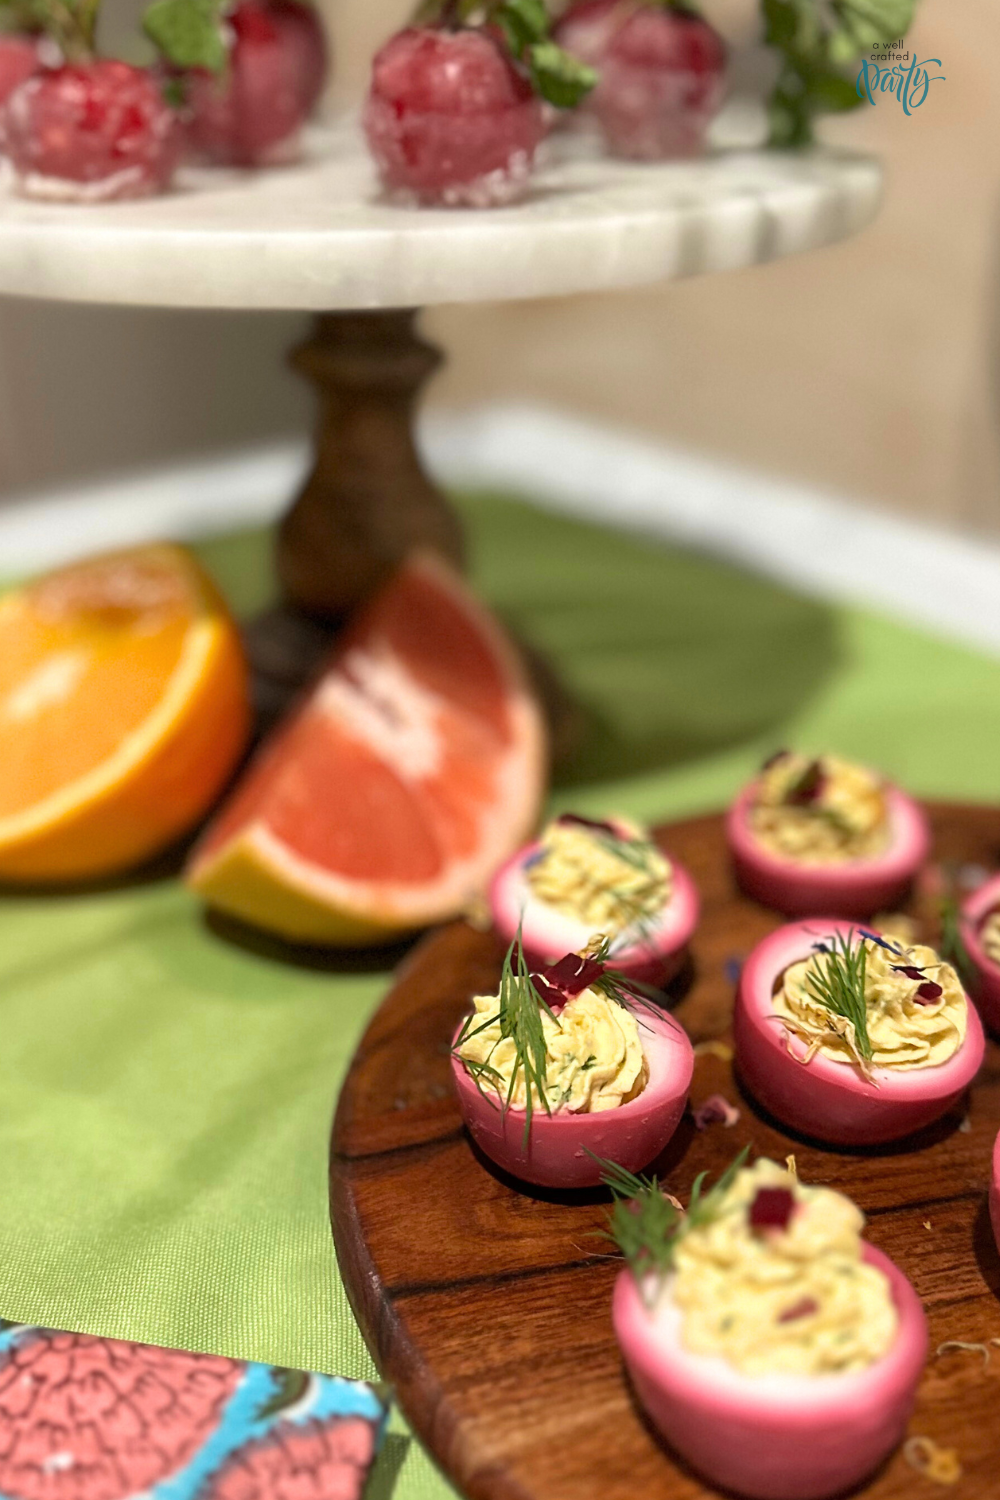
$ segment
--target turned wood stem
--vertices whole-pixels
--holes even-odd
[[[279,530],[277,558],[279,577],[289,601],[314,618],[337,621],[372,592],[415,546],[432,547],[460,566],[465,555],[460,525],[444,498],[423,471],[413,439],[413,407],[422,386],[441,361],[441,353],[418,336],[413,309],[323,314],[317,318],[312,338],[292,354],[292,363],[319,389],[321,406],[316,439],[316,465]]]

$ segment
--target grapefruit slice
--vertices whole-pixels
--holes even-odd
[[[408,560],[349,626],[314,689],[258,756],[194,853],[188,880],[213,906],[295,942],[364,946],[459,914],[534,826],[545,787],[546,747],[542,721],[516,653],[492,617],[444,562],[423,552]]]
[[[247,673],[237,631],[213,585],[185,550],[160,544],[103,555],[64,567],[4,596],[0,608],[0,879],[47,881],[103,875],[136,864],[184,833],[213,800],[245,746],[250,718]]]

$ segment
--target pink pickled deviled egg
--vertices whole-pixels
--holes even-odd
[[[734,1017],[736,1060],[741,1077],[761,1104],[789,1127],[830,1144],[872,1144],[901,1138],[943,1116],[969,1087],[984,1058],[984,1033],[975,1007],[968,999],[954,969],[928,947],[903,942],[829,918],[785,925],[760,943],[745,962],[739,982]]]
[[[961,933],[965,946],[976,972],[974,997],[983,1020],[993,1031],[1000,1032],[1000,874],[980,885],[964,902],[961,917]]]
[[[610,939],[613,966],[632,979],[657,987],[665,986],[682,965],[699,916],[699,897],[692,878],[680,864],[664,855],[645,831],[621,817],[601,822],[566,813],[548,824],[539,839],[525,846],[500,868],[492,883],[489,897],[494,923],[504,941],[511,942],[519,932],[528,963],[540,968],[566,953],[583,951],[596,933]]]
[[[476,997],[473,1012],[456,1031],[452,1049],[452,1069],[463,1119],[475,1143],[499,1168],[524,1181],[551,1188],[573,1189],[598,1185],[602,1168],[597,1158],[612,1158],[635,1170],[655,1160],[674,1133],[687,1101],[694,1065],[693,1048],[683,1028],[660,1010],[633,999],[620,975],[602,960],[570,954],[554,966],[532,971],[513,943],[506,959],[498,995]]]
[[[815,758],[783,750],[766,762],[759,776],[738,795],[727,816],[727,835],[739,884],[753,898],[790,916],[830,914],[860,920],[898,905],[930,850],[930,832],[926,817],[918,803],[865,768],[830,753]]]
[[[991,1180],[989,1194],[989,1208],[992,1227],[994,1236],[998,1249],[1000,1249],[1000,1134],[997,1135],[993,1150],[991,1172]]]
[[[927,1329],[922,1307],[910,1282],[884,1254],[862,1240],[863,1216],[850,1200],[828,1188],[805,1187],[788,1170],[762,1158],[751,1168],[730,1169],[716,1188],[692,1200],[686,1215],[673,1213],[654,1182],[631,1185],[612,1169],[606,1178],[618,1199],[610,1223],[631,1263],[617,1279],[613,1300],[613,1327],[638,1399],[668,1444],[714,1485],[760,1500],[821,1500],[852,1488],[877,1468],[903,1438],[927,1355]]]

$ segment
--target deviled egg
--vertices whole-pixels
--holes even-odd
[[[984,1055],[984,1036],[978,1013],[967,997],[954,968],[930,948],[829,919],[785,925],[758,944],[742,968],[734,1013],[736,1064],[744,1081],[763,1106],[791,1128],[833,1144],[867,1144],[899,1139],[939,1118],[956,1102],[977,1074]]]
[[[830,1188],[803,1186],[794,1173],[765,1158],[746,1168],[739,1159],[713,1190],[693,1193],[686,1213],[673,1209],[655,1181],[632,1180],[614,1169],[605,1176],[617,1199],[610,1226],[631,1264],[618,1276],[613,1299],[614,1330],[639,1401],[668,1443],[715,1485],[761,1500],[822,1500],[862,1481],[901,1442],[928,1350],[924,1310],[908,1280],[884,1254],[862,1240],[863,1215],[850,1200]]]
[[[584,949],[596,933],[606,936],[611,943],[615,966],[623,973],[648,985],[663,987],[681,966],[699,915],[699,896],[691,877],[677,861],[667,857],[642,827],[622,817],[602,822],[567,813],[549,822],[538,839],[519,850],[497,873],[490,889],[490,904],[497,932],[508,942],[520,931],[526,958],[536,967],[554,962],[561,954]]]
[[[688,1096],[695,1061],[691,1043],[679,1023],[629,992],[627,979],[603,957],[568,954],[557,964],[533,970],[515,941],[508,950],[497,995],[475,996],[472,1010],[453,1039],[452,1068],[463,1119],[474,1141],[498,1166],[522,1180],[549,1187],[569,1189],[597,1185],[602,1171],[597,1158],[612,1158],[635,1170],[655,1160],[675,1131]]]
[[[866,768],[831,753],[814,757],[783,750],[766,762],[758,777],[737,797],[727,817],[727,835],[740,887],[760,902],[791,916],[830,914],[860,920],[897,905],[930,851],[930,830],[924,813],[915,801]]]

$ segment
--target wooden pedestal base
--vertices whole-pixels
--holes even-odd
[[[442,360],[440,352],[418,336],[415,310],[324,313],[317,318],[312,337],[291,355],[293,364],[319,389],[320,403],[313,470],[278,531],[277,563],[284,599],[248,627],[245,638],[253,668],[259,727],[266,731],[314,672],[330,646],[343,619],[376,590],[412,549],[429,546],[461,568],[465,558],[460,521],[421,467],[413,435],[414,407],[422,386]],[[557,761],[571,753],[583,731],[583,719],[546,662],[529,647],[523,647],[526,663],[550,723],[553,756]]]
[[[324,313],[317,318],[312,337],[292,354],[292,363],[317,387],[320,399],[313,470],[280,527],[277,545],[277,568],[284,596],[280,604],[249,626],[246,637],[254,672],[258,710],[264,727],[282,711],[325,654],[342,620],[383,582],[413,547],[431,547],[460,567],[465,559],[461,525],[444,497],[423,472],[414,441],[412,415],[420,389],[442,360],[440,352],[417,335],[415,310]]]
[[[442,359],[440,353],[417,335],[413,310],[322,314],[317,320],[312,338],[292,355],[293,363],[319,390],[321,403],[314,469],[283,523],[278,537],[278,572],[288,599],[310,616],[335,623],[371,594],[415,546],[429,546],[461,566],[464,550],[459,522],[421,467],[413,437],[413,408],[421,387]]]

